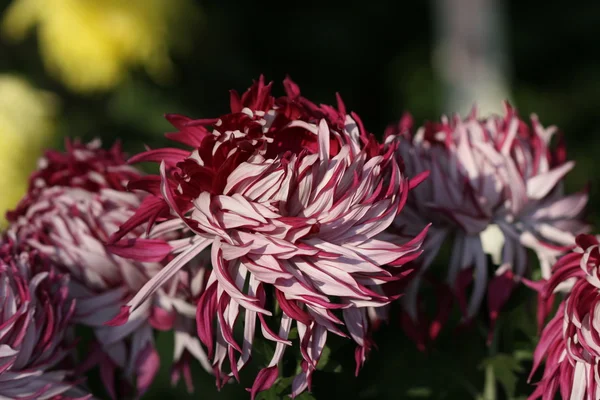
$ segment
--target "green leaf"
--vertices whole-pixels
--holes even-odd
[[[485,359],[482,364],[482,368],[488,369],[492,369],[496,380],[500,383],[509,399],[514,399],[518,380],[518,374],[524,371],[524,370],[516,356],[505,354],[496,354],[495,356]]]
[[[288,340],[294,340],[298,338],[298,331],[297,327],[293,327],[290,331],[288,335]]]
[[[331,349],[327,346],[326,345],[323,349],[321,356],[317,365],[317,370],[323,370],[327,365],[329,361],[331,353]]]
[[[341,363],[334,358],[332,358],[332,350],[329,346],[325,346],[322,353],[321,357],[317,366],[317,370],[325,372],[329,372],[338,373],[342,372],[342,367]]]
[[[431,388],[419,386],[420,387],[413,387],[407,390],[406,395],[406,397],[411,398],[431,398],[432,394],[432,392]]]
[[[298,400],[316,400],[312,393],[308,392],[305,392],[295,398]]]
[[[287,377],[285,378],[278,378],[277,380],[270,389],[259,393],[257,396],[257,400],[278,400],[283,397],[284,392],[290,387],[293,381],[293,377]]]
[[[274,347],[271,342],[260,338],[255,338],[253,345],[252,353],[253,359],[256,365],[261,366],[268,365],[274,353]]]
[[[516,350],[514,353],[514,358],[519,362],[527,361],[531,361],[533,358],[533,352],[529,350],[524,350],[520,349],[522,350]]]

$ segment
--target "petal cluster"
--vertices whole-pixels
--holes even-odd
[[[588,198],[586,191],[570,195],[563,195],[562,179],[574,167],[574,162],[566,160],[565,149],[560,141],[557,146],[551,143],[557,128],[544,128],[534,114],[528,126],[507,103],[504,115],[479,119],[475,112],[463,119],[457,116],[451,119],[445,118],[439,123],[429,123],[414,132],[410,116],[405,116],[401,122],[388,130],[386,143],[399,143],[398,155],[404,160],[408,177],[427,170],[431,172],[430,178],[410,194],[405,212],[400,213],[393,226],[408,235],[431,221],[433,225],[425,245],[425,256],[421,259],[423,273],[434,260],[443,244],[447,242],[452,245],[446,283],[456,295],[466,317],[470,319],[477,313],[486,294],[492,322],[496,319],[499,310],[515,286],[515,279],[527,274],[527,249],[535,252],[540,263],[542,275],[548,278],[551,264],[574,244],[575,236],[588,230],[581,217]],[[418,298],[419,279],[415,280],[409,294],[405,299],[406,310],[414,323],[418,318]],[[488,254],[497,269],[493,276],[489,276]],[[474,280],[472,294],[467,299],[466,290]]]
[[[37,169],[30,174],[28,191],[20,201],[15,210],[7,213],[7,217],[12,224],[33,204],[45,195],[43,191],[55,186],[60,187],[78,188],[91,193],[96,193],[103,189],[111,189],[115,191],[125,191],[127,182],[140,177],[140,173],[134,168],[126,164],[125,157],[119,143],[115,143],[109,150],[102,149],[100,140],[95,140],[89,143],[82,143],[78,140],[72,141],[67,139],[65,143],[66,151],[47,150],[38,161]]]
[[[198,335],[208,349],[218,380],[231,376],[238,378],[238,372],[251,358],[253,341],[259,329],[265,339],[276,344],[271,362],[257,375],[251,396],[273,384],[286,349],[291,346],[290,331],[297,328],[302,362],[292,388],[294,396],[309,386],[329,334],[351,337],[357,343],[356,360],[361,365],[370,346],[367,308],[386,306],[401,293],[384,293],[383,286],[391,282],[400,289],[412,272],[405,264],[419,255],[426,228],[410,238],[385,232],[405,204],[408,192],[426,173],[409,182],[395,154],[396,146],[383,147],[365,130],[356,113],[348,114],[338,96],[338,107],[318,106],[301,96],[298,87],[288,79],[284,82],[286,96],[274,98],[262,78],[241,96],[231,93],[231,113],[214,119],[197,120],[172,115],[168,118],[178,130],[167,137],[189,146],[190,150],[172,148],[152,150],[134,157],[133,161],[161,161],[161,176],[134,183],[135,188],[144,188],[154,195],[112,240],[117,240],[134,226],[163,218],[164,222],[155,225],[149,236],[175,230],[189,230],[188,242],[171,242],[176,257],[144,286],[132,300],[122,317],[135,310],[166,281],[207,249],[210,253],[212,270],[197,308]],[[129,247],[117,243],[114,248],[118,255],[130,256],[156,250],[143,242]],[[235,335],[237,325],[244,325],[242,338]]]
[[[598,267],[600,266],[600,244],[597,237],[590,235],[579,235],[577,239],[577,248],[560,259],[553,268],[552,275],[544,289],[547,298],[561,286],[569,286],[570,290],[561,303],[555,315],[544,329],[534,354],[534,363],[532,377],[545,358],[546,360],[542,378],[530,399],[552,399],[558,392],[562,398],[579,399],[596,399],[600,394],[600,371],[598,366],[600,361],[600,278]]]
[[[123,155],[117,144],[110,150],[102,150],[98,141],[89,144],[67,143],[66,153],[50,151],[40,161],[40,168],[31,176],[30,189],[15,211],[9,214],[11,225],[7,234],[19,248],[37,250],[51,261],[53,266],[70,277],[70,297],[77,301],[73,321],[94,329],[97,346],[96,351],[92,351],[87,364],[100,364],[105,386],[113,398],[118,397],[121,390],[135,382],[137,392],[143,393],[151,383],[159,367],[158,354],[154,346],[154,329],[167,330],[174,329],[194,332],[185,319],[193,324],[194,310],[186,301],[192,300],[187,284],[177,277],[141,306],[125,325],[116,327],[104,325],[117,315],[121,307],[153,276],[161,270],[160,257],[148,255],[141,261],[128,260],[112,254],[106,249],[105,242],[141,205],[144,194],[125,192],[125,186],[129,180],[141,177],[140,173],[125,164]],[[128,384],[120,385],[114,381],[116,369],[123,370]],[[169,249],[169,245],[160,239],[156,239],[151,243]],[[193,342],[180,335],[177,339]],[[181,357],[184,349],[180,349],[177,359]],[[196,339],[196,348],[201,346]]]
[[[0,297],[2,301],[0,308],[0,397],[10,399],[47,399],[68,396],[83,396],[74,386],[70,370],[66,369],[72,350],[70,323],[74,310],[74,303],[68,296],[68,277],[47,269],[41,256],[33,253],[15,251],[10,244],[4,243],[0,249]]]

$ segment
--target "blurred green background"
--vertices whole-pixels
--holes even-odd
[[[101,138],[106,146],[118,138],[130,154],[166,143],[161,135],[171,129],[162,114],[172,111],[200,118],[217,116],[228,111],[230,89],[244,90],[261,74],[276,82],[275,93],[282,94],[280,83],[287,73],[299,84],[304,95],[317,102],[333,103],[335,92],[340,92],[348,108],[359,113],[369,131],[380,134],[407,109],[419,124],[449,111],[464,111],[476,101],[497,106],[507,96],[524,117],[535,111],[544,125],[558,125],[566,138],[569,156],[577,161],[577,167],[567,178],[567,189],[573,191],[591,182],[590,220],[597,223],[596,205],[600,199],[594,165],[599,165],[600,87],[600,3],[522,0],[356,1],[327,2],[146,0],[0,0],[0,17],[3,21],[0,53],[0,209],[11,207],[23,192],[25,180],[44,146],[62,147],[63,137]],[[376,336],[378,345],[357,380],[353,378],[353,346],[341,343],[333,349],[330,358],[340,362],[343,371],[330,366],[314,376],[315,398],[380,399],[417,398],[457,399],[478,397],[490,398],[489,385],[498,386],[497,398],[524,398],[530,390],[526,384],[530,353],[537,335],[532,320],[532,295],[523,290],[501,319],[497,344],[487,349],[481,327],[474,327],[471,335],[455,337],[448,331],[429,353],[420,353],[401,331],[396,318]],[[248,397],[243,385],[228,385],[217,395],[213,378],[198,370],[194,374],[196,394],[187,396],[182,384],[175,390],[169,386],[168,363],[164,361],[160,376],[145,399],[175,398],[234,399]],[[157,337],[165,360],[169,360],[170,335],[162,334]]]

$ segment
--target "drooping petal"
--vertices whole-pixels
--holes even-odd
[[[156,239],[126,239],[107,246],[110,252],[119,256],[122,257],[144,262],[159,262],[165,258],[170,253],[172,249],[170,245],[162,240]]]

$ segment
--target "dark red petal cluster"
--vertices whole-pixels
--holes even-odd
[[[558,393],[562,398],[579,399],[596,399],[600,394],[600,270],[600,244],[597,237],[590,235],[578,235],[577,240],[577,249],[561,258],[554,266],[551,277],[543,289],[543,296],[549,299],[558,289],[568,290],[555,315],[545,327],[534,354],[533,376],[545,358],[545,364],[542,377],[530,399],[552,399]]]
[[[0,244],[0,296],[2,300],[0,310],[0,398],[15,399],[45,399],[81,397],[86,395],[75,387],[76,383],[71,364],[73,347],[71,321],[74,311],[74,302],[69,298],[68,277],[60,274],[48,266],[48,262],[37,252],[18,252],[8,240]]]
[[[165,163],[166,175],[170,187],[180,187],[179,192],[173,199],[176,211],[183,215],[192,208],[192,201],[202,193],[222,194],[227,179],[233,170],[248,159],[257,149],[268,159],[302,153],[313,154],[317,152],[317,137],[306,129],[293,123],[299,121],[316,124],[324,118],[330,127],[343,131],[350,117],[354,137],[339,135],[330,137],[330,155],[335,157],[342,145],[351,144],[355,152],[364,149],[371,156],[379,153],[380,146],[374,136],[366,131],[359,117],[354,113],[346,114],[346,108],[340,96],[337,96],[337,108],[327,105],[318,105],[301,96],[299,87],[288,77],[284,82],[286,95],[278,98],[271,95],[272,82],[266,85],[263,76],[240,96],[236,91],[231,90],[230,101],[231,113],[213,119],[193,119],[179,114],[167,114],[166,118],[178,131],[166,134],[167,138],[191,148],[187,150],[175,148],[164,148],[149,150],[132,157],[128,163],[148,162]],[[136,226],[173,217],[161,191],[160,176],[145,176],[129,182],[129,189],[144,190],[156,196],[146,199],[133,218],[126,223],[112,239],[114,243]],[[269,122],[269,128],[264,132],[264,118]],[[198,165],[197,158],[203,159],[203,165]],[[239,134],[224,134],[227,132],[239,132]],[[216,136],[213,131],[223,133]]]

